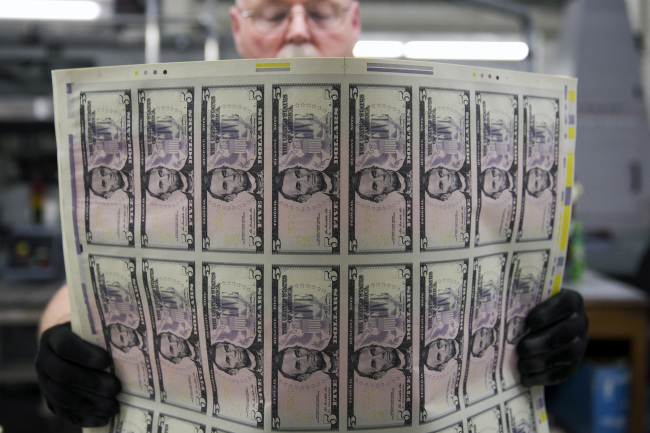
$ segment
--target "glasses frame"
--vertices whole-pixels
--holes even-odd
[[[251,18],[253,21],[253,27],[261,33],[267,34],[271,34],[279,32],[285,28],[290,20],[287,20],[287,24],[284,25],[272,30],[260,30],[255,24],[255,18],[256,12],[263,7],[268,6],[272,6],[281,7],[281,5],[271,5],[273,4],[259,7],[254,9],[248,10],[243,10],[239,9],[241,16],[245,18]],[[306,22],[310,27],[314,27],[321,30],[330,30],[334,29],[342,24],[342,21],[336,25],[332,27],[326,28],[322,28],[317,26],[313,26],[309,17],[305,12]],[[345,5],[341,5],[336,2],[330,2],[337,5],[342,12],[342,15],[350,10],[350,4]],[[289,11],[288,18],[292,16],[291,10],[292,6],[286,6]]]

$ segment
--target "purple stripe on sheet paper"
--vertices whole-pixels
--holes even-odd
[[[92,316],[92,312],[90,306],[88,298],[87,289],[86,285],[82,283],[82,291],[84,299],[84,302],[86,307],[92,334],[95,335],[97,334],[95,327],[94,321]]]
[[[73,223],[74,230],[75,244],[78,255],[81,255],[81,247],[79,237],[79,232],[77,218],[77,201],[76,184],[74,164],[74,138],[72,134],[69,134],[69,147],[70,163],[71,185],[72,188],[71,191]]]
[[[71,94],[72,92],[72,83],[68,83],[66,84],[67,94]]]
[[[569,119],[568,123],[571,125],[574,125],[575,123],[575,115],[571,114],[570,116],[569,114]]]
[[[543,398],[541,398],[537,400],[537,409],[541,410],[542,409],[544,408],[544,402]]]
[[[565,85],[564,90],[564,94],[565,100],[568,99],[568,86]]]
[[[565,193],[564,202],[566,206],[570,205],[571,203],[572,188],[571,187],[567,187],[565,191]]]
[[[558,257],[557,262],[557,266],[560,267],[564,266],[564,262],[565,258],[562,256],[563,257]]]
[[[429,75],[433,75],[433,71],[408,70],[404,69],[381,68],[374,68],[368,67],[367,70],[369,72],[384,72],[399,73],[412,74]]]

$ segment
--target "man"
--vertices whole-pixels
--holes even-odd
[[[480,328],[470,337],[469,346],[471,354],[475,357],[482,357],[490,346],[493,345],[497,337],[497,331],[492,328]]]
[[[512,173],[494,167],[487,169],[480,174],[479,173],[478,184],[485,196],[495,200],[499,198],[503,191],[513,191],[516,186],[516,180]]]
[[[390,369],[406,369],[411,367],[411,355],[410,351],[406,351],[398,348],[386,347],[375,345],[371,345],[362,347],[354,351],[351,357],[351,363],[355,371],[361,376],[375,380],[380,380]]]
[[[313,2],[302,0],[287,0],[278,3],[265,0],[239,0],[230,10],[234,40],[239,53],[245,58],[262,58],[286,56],[317,55],[332,57],[350,57],[361,30],[359,3],[355,0],[317,0]],[[89,426],[103,426],[120,409],[115,397],[120,389],[120,381],[104,371],[110,364],[110,358],[105,350],[81,340],[70,328],[70,306],[67,286],[63,286],[51,300],[42,317],[40,327],[41,336],[38,355],[35,364],[43,395],[55,413],[78,425]],[[586,347],[587,321],[581,297],[575,291],[563,290],[560,294],[541,304],[528,315],[527,322],[532,331],[518,344],[520,356],[535,360],[535,368],[520,369],[523,385],[556,383],[572,375],[578,368]]]
[[[320,372],[334,374],[338,374],[339,365],[338,352],[321,351],[298,346],[292,346],[279,351],[274,360],[274,364],[277,366],[278,370],[285,378],[300,382],[307,380],[313,373]]]
[[[147,170],[141,177],[142,184],[145,188],[151,197],[164,201],[170,198],[174,192],[178,191],[191,194],[193,190],[193,173],[175,170],[160,166]]]
[[[255,195],[262,195],[263,191],[263,172],[246,171],[234,168],[224,166],[222,167],[216,167],[207,172],[202,179],[203,188],[214,198],[225,202],[229,202],[235,199],[238,194],[245,192]]]
[[[453,192],[458,191],[468,194],[469,183],[467,177],[464,173],[443,167],[435,167],[425,172],[421,179],[421,187],[431,198],[442,201],[446,201],[450,197]]]
[[[230,375],[237,375],[241,369],[247,369],[254,372],[263,372],[263,351],[250,348],[245,348],[226,342],[217,342],[208,348],[208,357],[211,362],[218,369]]]
[[[526,190],[530,195],[536,198],[540,197],[543,192],[548,189],[553,187],[553,177],[549,171],[537,167],[530,170],[525,173],[523,182]]]
[[[318,171],[297,166],[280,171],[273,180],[278,191],[285,199],[301,203],[308,201],[314,194],[321,193],[338,197],[339,193],[339,179],[337,174],[326,171]]]
[[[439,372],[443,371],[449,361],[453,358],[458,357],[460,353],[460,349],[457,342],[455,340],[447,339],[437,339],[428,343],[420,353],[421,362],[427,369]]]
[[[103,166],[96,166],[89,171],[84,176],[85,182],[91,192],[97,196],[106,199],[111,198],[115,191],[132,191],[133,186],[132,175],[126,172]]]
[[[407,175],[398,171],[388,170],[373,166],[362,169],[354,174],[351,179],[352,184],[359,197],[365,200],[377,203],[381,202],[390,194],[394,192],[398,193],[407,194],[411,194],[411,178]]]
[[[163,332],[154,338],[154,344],[158,353],[167,360],[175,364],[179,364],[183,359],[188,358],[193,361],[200,362],[200,352],[194,343],[184,338],[178,336],[169,332]]]
[[[104,330],[105,334],[113,346],[124,353],[128,353],[133,347],[142,349],[146,343],[146,341],[143,335],[135,329],[120,323],[114,323],[107,326]]]
[[[526,330],[525,327],[525,317],[515,316],[509,320],[506,324],[505,331],[505,338],[508,343],[512,345],[516,345],[523,336]]]

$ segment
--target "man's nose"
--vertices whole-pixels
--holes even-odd
[[[300,44],[304,43],[310,40],[311,36],[307,21],[307,15],[305,9],[299,6],[296,6],[291,9],[289,20],[289,25],[285,37],[285,42]]]

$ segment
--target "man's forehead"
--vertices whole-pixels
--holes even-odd
[[[316,3],[322,2],[337,3],[342,5],[347,3],[341,0],[236,0],[236,5],[242,9],[249,10],[257,8],[261,6],[270,4],[277,5],[289,5],[289,6],[297,4]]]

